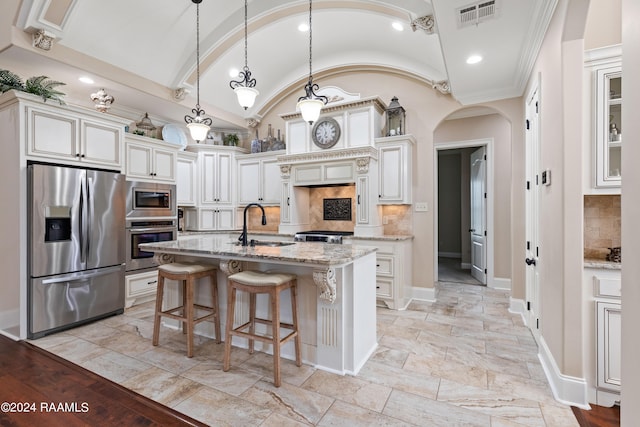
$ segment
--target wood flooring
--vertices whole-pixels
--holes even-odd
[[[202,426],[206,425],[99,376],[87,370],[26,342],[17,342],[0,335],[0,402],[4,402],[0,414],[0,426],[63,426],[67,427],[82,426]]]
[[[607,427],[620,426],[620,406],[607,407],[591,405],[591,410],[583,410],[576,407],[572,407],[572,410],[578,421],[581,427]]]

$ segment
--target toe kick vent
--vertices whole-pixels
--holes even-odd
[[[494,18],[496,15],[497,10],[496,5],[496,0],[491,0],[471,4],[458,9],[457,8],[458,22],[458,27],[464,27],[477,24]]]

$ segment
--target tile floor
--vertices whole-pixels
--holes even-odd
[[[223,346],[205,338],[198,338],[194,358],[187,359],[185,339],[178,331],[163,328],[159,347],[152,347],[153,305],[149,303],[133,307],[122,315],[37,340],[34,344],[190,416],[214,426],[379,426],[481,426],[500,427],[523,426],[578,426],[570,408],[555,401],[536,355],[536,344],[519,316],[508,313],[509,293],[480,286],[455,283],[440,283],[437,287],[437,303],[413,302],[405,312],[379,308],[377,326],[379,347],[357,376],[339,376],[304,365],[298,369],[292,361],[283,361],[283,385],[279,388],[272,387],[272,357],[261,353],[250,355],[245,350],[234,348],[230,372],[222,372]]]

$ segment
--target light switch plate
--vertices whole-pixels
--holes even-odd
[[[428,206],[427,202],[421,202],[415,204],[415,211],[418,212],[427,212],[428,210]]]

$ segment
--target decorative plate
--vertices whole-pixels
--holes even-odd
[[[164,141],[181,146],[183,149],[186,148],[188,141],[185,133],[182,128],[177,125],[172,124],[168,124],[163,127],[162,132],[162,137]]]

